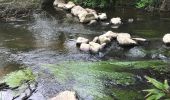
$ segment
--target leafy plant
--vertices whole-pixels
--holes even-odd
[[[150,7],[159,8],[160,4],[161,4],[162,0],[137,0],[136,7],[139,8],[145,8]]]
[[[114,3],[112,2],[116,0],[70,0],[76,3],[80,4],[84,6],[91,7],[100,7],[101,8],[106,7]]]
[[[162,100],[164,97],[164,100],[170,100],[170,87],[166,79],[164,82],[165,83],[162,83],[158,81],[155,79],[151,78],[147,76],[144,77],[149,81],[147,82],[151,83],[154,87],[155,88],[144,90],[142,90],[148,92],[148,94],[146,96],[146,100],[160,100],[161,99]]]

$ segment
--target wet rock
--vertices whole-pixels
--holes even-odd
[[[92,20],[87,24],[89,25],[93,25],[97,24],[97,21],[96,20]]]
[[[99,15],[98,15],[100,20],[106,20],[107,18],[107,17],[106,13],[99,13]]]
[[[69,1],[65,6],[65,9],[69,10],[70,9],[74,7],[75,6],[76,6],[73,2]]]
[[[90,51],[93,53],[98,53],[100,51],[101,47],[101,45],[97,43],[93,42],[88,43],[90,44]]]
[[[87,39],[82,37],[78,37],[76,43],[78,45],[79,45],[83,43],[88,43],[90,41]]]
[[[166,34],[165,34],[163,38],[163,42],[166,44],[170,44],[170,33]]]
[[[146,56],[146,54],[142,48],[135,47],[131,49],[130,49],[128,53],[126,54],[128,57],[137,58],[142,58]]]
[[[128,21],[129,23],[133,23],[134,19],[133,18],[129,18]]]
[[[148,42],[147,39],[141,38],[131,38],[134,40],[139,44],[147,43]]]
[[[57,95],[57,96],[50,99],[48,100],[77,100],[76,95],[76,93],[72,91],[65,91],[60,93]]]
[[[133,40],[141,42],[146,42],[147,40],[143,38],[132,38]]]
[[[126,33],[119,33],[117,37],[117,40],[120,45],[125,46],[136,45],[138,43],[136,41],[132,40],[130,34]]]
[[[111,41],[110,38],[109,38],[104,35],[100,35],[98,41],[99,39],[100,44],[107,43],[109,43]]]
[[[85,43],[82,43],[80,46],[80,50],[83,51],[88,52],[90,49],[90,45]]]
[[[110,22],[112,23],[110,24],[118,25],[116,24],[121,24],[121,18],[119,17],[115,17],[117,18],[112,18]]]

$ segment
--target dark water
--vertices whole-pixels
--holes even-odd
[[[34,15],[34,19],[30,21],[23,21],[19,20],[14,22],[0,22],[0,76],[1,78],[5,75],[13,71],[20,69],[20,65],[29,66],[36,72],[41,71],[41,66],[45,64],[53,64],[58,62],[71,60],[75,61],[79,60],[84,61],[93,61],[113,59],[126,61],[133,60],[162,60],[169,61],[170,55],[169,48],[165,46],[162,42],[162,38],[164,34],[168,33],[170,28],[170,13],[145,13],[141,11],[137,11],[133,9],[121,9],[117,8],[112,10],[107,11],[109,18],[118,16],[122,18],[123,24],[117,29],[111,27],[113,26],[105,26],[104,23],[106,22],[101,22],[95,26],[90,26],[81,24],[77,22],[75,18],[69,16],[71,15],[66,15],[65,12],[57,11],[53,9],[47,10],[47,12],[42,12]],[[140,37],[148,39],[150,41],[145,44],[132,48],[127,48],[125,49],[119,46],[114,42],[105,50],[99,53],[99,55],[91,55],[91,54],[79,51],[76,46],[75,43],[77,37],[82,36],[90,39],[101,34],[109,30],[117,32],[125,32],[129,33],[134,37]],[[52,94],[54,94],[61,90],[55,80],[47,79],[52,76],[46,75],[41,81],[44,86],[41,90],[42,94],[46,94],[46,97],[53,96]],[[132,19],[135,21],[129,24],[128,19]],[[54,89],[55,86],[60,89]]]

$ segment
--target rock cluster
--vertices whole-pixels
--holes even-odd
[[[77,17],[78,17],[79,21],[82,23],[88,23],[88,25],[94,24],[95,23],[99,20],[102,21],[107,19],[107,17],[106,13],[98,13],[94,10],[89,8],[84,8],[79,5],[75,5],[74,3],[70,1],[69,1],[67,4],[65,0],[55,0],[53,4],[55,7],[62,8],[62,9],[70,11],[70,13]],[[112,18],[109,24],[115,24],[113,25],[121,24],[121,19],[118,17],[114,18]]]
[[[107,44],[112,43],[110,42],[114,39],[116,39],[119,45],[124,46],[134,46],[138,44],[140,43],[138,42],[146,42],[146,39],[140,38],[131,38],[131,35],[127,33],[117,33],[110,31],[106,32],[106,33],[99,36],[94,37],[94,38],[91,42],[87,39],[82,37],[78,37],[77,42],[77,43],[80,47],[79,49],[82,51],[89,52],[89,51],[93,53],[97,53],[101,50],[103,50],[106,46]]]

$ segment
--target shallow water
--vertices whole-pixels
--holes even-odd
[[[145,13],[131,9],[121,9],[117,8],[112,10],[107,11],[109,18],[120,16],[123,20],[123,24],[117,29],[111,27],[113,26],[105,26],[103,22],[95,26],[90,26],[81,24],[75,21],[76,19],[68,17],[70,15],[66,15],[65,12],[57,11],[53,9],[48,9],[47,12],[42,12],[34,15],[34,19],[27,21],[3,22],[0,23],[0,75],[1,79],[4,75],[16,70],[19,70],[21,66],[27,66],[32,68],[35,74],[43,70],[42,66],[48,64],[54,64],[65,61],[88,61],[111,60],[127,61],[158,60],[169,61],[170,55],[169,48],[165,46],[162,42],[162,38],[164,34],[169,32],[170,26],[170,14],[163,14]],[[123,48],[118,45],[115,41],[103,51],[96,55],[83,52],[79,51],[75,44],[76,37],[82,36],[90,39],[101,34],[109,30],[117,32],[126,32],[130,33],[133,37],[137,37],[148,38],[149,42],[133,48]],[[44,75],[40,76],[38,80],[40,84],[39,91],[47,98],[54,96],[58,92],[72,87],[73,84],[76,87],[73,83],[67,84],[67,88],[63,85],[56,82],[55,78],[51,77],[51,73],[47,70]],[[126,94],[129,89],[132,90],[134,89],[136,92],[135,88],[116,88]],[[103,90],[106,94],[110,94],[112,90],[109,90],[109,87],[115,87],[109,84],[109,86],[105,88],[107,90]],[[86,100],[90,100],[95,99],[88,95],[82,95]],[[129,24],[128,19],[134,19],[134,22],[130,23]],[[81,73],[80,78],[88,76],[81,76]],[[144,71],[140,73],[146,74]],[[76,86],[81,85],[81,83]],[[109,79],[106,81],[109,82]],[[94,77],[91,78],[94,79]]]

